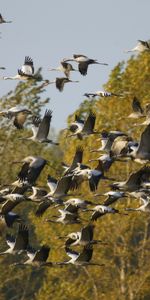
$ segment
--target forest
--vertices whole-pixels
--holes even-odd
[[[93,222],[94,226],[94,238],[104,242],[93,246],[92,262],[97,262],[103,266],[78,266],[73,264],[48,266],[42,267],[13,265],[17,262],[23,261],[27,258],[26,253],[13,255],[9,254],[0,255],[1,270],[0,275],[0,300],[59,300],[85,300],[89,299],[100,300],[150,300],[150,263],[149,259],[150,243],[150,217],[149,213],[137,211],[125,211],[130,207],[137,208],[140,204],[139,199],[133,198],[128,193],[127,197],[118,200],[111,206],[118,210],[121,214],[107,214]],[[24,129],[17,130],[9,120],[0,116],[0,151],[1,155],[0,164],[0,180],[1,190],[7,187],[13,188],[12,183],[16,181],[21,165],[13,162],[22,160],[29,155],[42,157],[48,161],[35,185],[49,191],[47,184],[47,175],[60,179],[64,171],[61,163],[71,164],[77,148],[83,149],[83,164],[90,165],[91,169],[97,166],[97,160],[101,153],[90,152],[94,149],[98,149],[101,145],[100,135],[90,135],[81,140],[76,137],[69,137],[69,131],[62,129],[56,137],[55,129],[51,128],[50,133],[53,140],[57,141],[60,145],[52,145],[44,143],[36,143],[30,140],[26,141],[20,139],[25,136],[30,136],[31,131],[29,118]],[[120,97],[113,96],[109,97],[85,98],[78,108],[67,120],[68,126],[74,121],[76,114],[82,119],[91,111],[96,115],[96,121],[95,128],[97,132],[118,130],[127,134],[138,142],[145,127],[140,125],[144,119],[140,118],[136,119],[128,118],[132,111],[132,102],[134,97],[138,98],[142,107],[149,103],[150,95],[150,53],[145,51],[136,56],[131,56],[127,62],[119,62],[110,73],[107,83],[103,86],[104,90],[121,95]],[[37,249],[43,245],[50,246],[49,262],[62,262],[68,259],[64,247],[64,240],[59,238],[70,233],[80,231],[82,227],[90,223],[91,211],[79,211],[80,223],[74,224],[66,224],[45,222],[46,219],[58,214],[58,206],[50,206],[40,218],[35,215],[39,203],[24,201],[15,207],[13,211],[17,213],[29,229],[29,239],[31,246]],[[20,80],[15,89],[2,97],[0,103],[0,111],[18,105],[23,105],[29,108],[34,115],[42,116],[46,108],[51,109],[50,98],[44,98],[44,92],[46,88],[41,81],[29,80],[24,82]],[[139,170],[143,166],[133,160],[120,159],[114,162],[106,175],[108,179],[100,180],[97,190],[92,192],[87,182],[83,182],[79,188],[68,192],[65,202],[71,198],[78,198],[102,205],[106,199],[105,195],[95,197],[95,194],[103,194],[111,190],[111,182],[126,180],[132,172]],[[18,223],[13,224],[13,228],[8,228],[1,221],[0,226],[0,252],[6,251],[7,247],[5,236],[9,234],[15,235],[18,229]],[[74,246],[74,250],[78,252],[82,251],[82,246]],[[31,195],[33,191],[27,191],[27,197]]]

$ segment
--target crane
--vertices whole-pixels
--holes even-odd
[[[6,251],[0,253],[0,255],[7,254],[14,254],[18,253],[19,254],[26,250],[28,246],[29,240],[29,234],[27,226],[20,224],[18,230],[18,232],[16,238],[13,236],[9,234],[6,235],[6,241],[9,247]]]
[[[33,120],[33,126],[31,127],[33,132],[33,135],[30,137],[24,137],[19,139],[24,140],[31,140],[37,142],[35,141],[42,143],[50,143],[54,145],[58,145],[58,143],[56,143],[49,139],[48,138],[52,116],[52,111],[47,109],[46,110],[44,116],[42,120],[36,119]]]
[[[0,79],[9,80],[7,79],[16,80],[18,79],[21,80],[34,79],[34,68],[33,61],[30,56],[25,56],[24,64],[22,65],[21,69],[18,69],[18,71],[17,75],[13,76],[5,76]]]
[[[70,72],[73,71],[78,71],[76,70],[75,70],[71,64],[62,60],[60,63],[60,66],[56,68],[47,69],[50,71],[60,71],[64,73],[67,78],[71,77],[70,76]]]
[[[7,110],[3,111],[0,112],[0,116],[7,118],[11,120],[13,120],[13,125],[18,129],[23,129],[23,127],[28,115],[32,114],[32,112],[26,108],[20,107],[12,107]]]
[[[82,76],[83,74],[83,76],[87,75],[88,66],[91,64],[97,64],[104,65],[108,65],[107,63],[103,63],[99,62],[95,59],[88,58],[87,56],[80,54],[73,54],[73,57],[71,58],[65,58],[64,61],[74,61],[78,63],[78,69]]]

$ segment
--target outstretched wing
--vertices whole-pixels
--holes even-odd
[[[80,62],[78,65],[78,69],[82,76],[83,74],[83,76],[87,75],[88,66],[88,62]]]
[[[29,234],[27,226],[26,226],[22,224],[20,224],[19,227],[18,233],[16,238],[15,245],[14,249],[19,250],[26,250],[29,242]]]
[[[25,56],[24,64],[21,69],[22,72],[27,75],[33,75],[34,74],[34,70],[33,59],[32,61],[31,57],[27,56]]]
[[[95,225],[90,224],[86,226],[81,229],[81,239],[85,241],[89,242],[93,240],[94,226]]]
[[[51,201],[49,200],[45,200],[41,202],[38,207],[35,213],[35,214],[37,217],[41,217],[44,213],[50,206],[51,205]]]
[[[89,262],[92,258],[93,253],[93,249],[92,245],[88,244],[89,245],[84,246],[83,251],[81,252],[76,260],[78,262]]]
[[[82,163],[83,153],[83,148],[82,147],[78,147],[76,150],[76,152],[71,165],[69,169],[69,171],[70,171],[76,168],[77,167],[77,163]]]
[[[88,116],[85,122],[83,127],[82,132],[93,132],[94,127],[95,125],[96,117],[95,113],[94,113],[91,111]]]
[[[147,158],[146,155],[150,157],[150,123],[145,129],[141,135],[141,137],[139,145],[137,152],[137,156],[141,158]]]
[[[72,181],[72,176],[65,176],[63,177],[58,181],[56,189],[55,188],[54,196],[59,197],[60,195],[60,197],[67,193],[69,191]]]
[[[46,140],[50,129],[50,124],[52,117],[52,112],[51,110],[47,110],[46,109],[45,114],[39,126],[36,137],[39,140]]]
[[[33,261],[46,262],[46,261],[48,258],[50,250],[50,247],[45,245],[43,245],[40,250],[37,251],[33,260]]]

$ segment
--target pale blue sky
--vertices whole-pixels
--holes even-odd
[[[0,30],[1,34],[0,45],[1,52],[0,65],[8,68],[0,75],[15,75],[18,69],[22,64],[26,55],[32,56],[36,69],[42,66],[42,73],[45,79],[53,80],[57,76],[64,76],[59,72],[47,72],[48,67],[57,67],[61,59],[65,57],[70,57],[75,53],[80,53],[104,62],[108,63],[109,66],[94,65],[89,67],[88,74],[84,77],[76,72],[72,74],[71,78],[81,82],[66,85],[62,94],[57,90],[54,85],[50,85],[46,89],[45,97],[51,97],[50,107],[53,111],[53,115],[52,126],[58,129],[66,127],[66,122],[67,116],[77,108],[84,98],[83,93],[102,89],[102,85],[107,81],[109,74],[112,69],[118,62],[129,58],[129,54],[126,54],[122,51],[134,47],[139,39],[145,40],[150,39],[150,23],[149,19],[150,7],[150,0],[95,0],[91,1],[79,0],[74,1],[68,0],[42,0],[44,1],[30,0],[23,1],[17,0],[0,0],[0,11],[4,18],[13,21],[13,23],[0,25]],[[6,94],[9,90],[14,88],[17,83],[16,81],[0,81],[0,96]]]

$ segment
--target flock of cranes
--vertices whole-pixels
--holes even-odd
[[[45,166],[49,164],[47,160],[39,156],[27,156],[21,161],[13,162],[21,164],[20,170],[17,175],[17,180],[8,187],[0,190],[0,202],[1,206],[0,213],[1,220],[10,231],[15,222],[19,223],[18,227],[18,231],[15,237],[10,234],[6,234],[6,241],[9,248],[0,253],[0,255],[6,255],[10,254],[19,255],[21,252],[28,256],[27,260],[17,262],[13,264],[14,266],[29,265],[40,267],[44,266],[53,267],[72,264],[79,266],[95,265],[96,266],[104,266],[101,263],[92,261],[93,249],[93,245],[101,244],[107,246],[107,242],[94,239],[94,222],[107,214],[115,214],[128,215],[127,211],[133,211],[150,212],[149,190],[150,184],[150,167],[145,165],[150,159],[150,131],[149,104],[142,108],[139,100],[134,96],[132,106],[133,112],[127,117],[132,118],[146,117],[145,128],[142,132],[140,139],[136,141],[126,133],[120,131],[100,132],[95,129],[96,114],[91,110],[83,120],[76,114],[75,119],[67,128],[68,134],[67,138],[75,138],[82,141],[87,136],[87,142],[90,135],[98,136],[100,141],[100,147],[96,149],[91,149],[90,152],[99,152],[103,154],[93,160],[97,161],[97,165],[94,169],[89,165],[82,164],[84,151],[82,147],[77,147],[71,164],[61,163],[64,170],[59,180],[48,174],[47,181],[48,190],[37,186],[37,181]],[[49,208],[54,208],[59,213],[43,220],[47,223],[60,223],[63,225],[72,224],[81,224],[80,232],[71,232],[64,236],[59,237],[60,240],[64,240],[63,247],[69,259],[67,261],[55,262],[48,261],[50,250],[50,246],[44,244],[36,251],[29,243],[30,228],[24,224],[23,217],[12,210],[26,201],[35,205],[35,215],[37,218],[42,217]],[[33,116],[31,111],[27,108],[21,107],[12,107],[7,110],[0,112],[0,116],[9,119],[13,124],[17,130],[24,129],[25,123],[29,116],[31,117],[31,127],[33,131],[33,135],[29,137],[23,137],[22,140],[31,140],[37,143],[49,143],[56,146],[60,144],[48,139],[52,117],[52,110],[46,109],[42,119],[37,116]],[[51,70],[58,70],[63,72],[66,77],[58,77],[53,81],[47,81],[46,84],[55,83],[58,90],[62,92],[66,82],[77,82],[70,79],[70,73],[73,71],[79,71],[84,77],[87,73],[89,65],[94,64],[107,65],[84,55],[74,54],[72,58],[64,58],[60,63],[59,67]],[[136,172],[131,173],[125,181],[121,182],[114,182],[114,179],[106,175],[114,162],[121,161],[130,161],[130,159],[134,160],[143,164]],[[34,79],[38,80],[34,71],[34,67],[33,60],[27,55],[23,65],[16,75],[12,77],[6,76],[0,78],[5,80],[10,79],[29,80]],[[120,199],[127,198],[130,196],[138,199],[143,203],[137,208],[126,208],[121,211],[112,206]],[[93,193],[94,201],[84,200],[77,198],[73,198],[74,192],[78,193],[78,189],[83,182],[87,182],[90,192]],[[119,94],[105,91],[97,91],[83,94],[88,98],[92,99],[96,97],[123,97]],[[140,40],[135,48],[129,50],[141,52],[150,50],[150,42]],[[108,187],[113,189],[103,194],[97,193],[100,180],[105,180],[109,181]],[[71,248],[79,245],[82,247],[81,252],[76,252]],[[78,70],[73,67],[70,62],[76,62],[78,65]],[[0,24],[10,22],[4,20],[0,14]],[[90,212],[90,217],[85,220],[86,212]],[[101,204],[100,200],[102,196],[107,198]],[[81,217],[81,212],[84,217]]]

